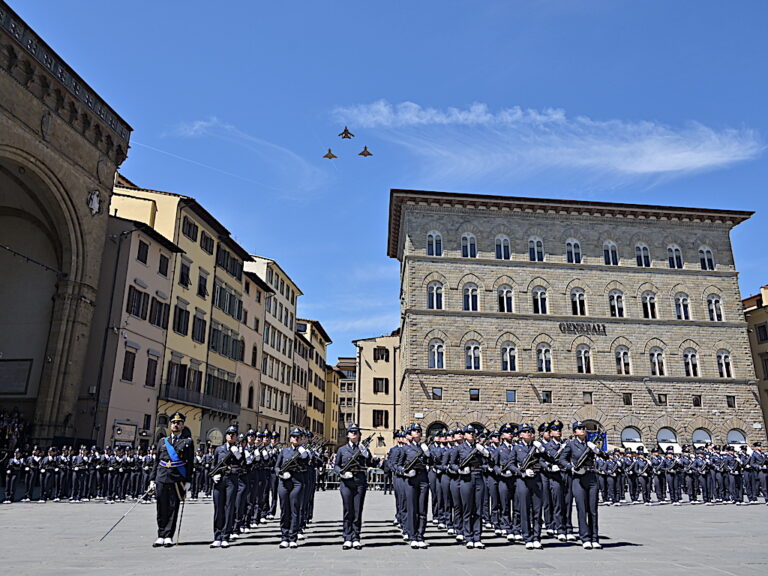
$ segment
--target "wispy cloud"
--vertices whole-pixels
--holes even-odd
[[[164,136],[184,138],[213,138],[245,148],[256,156],[258,169],[278,178],[270,188],[283,191],[285,196],[301,196],[301,192],[316,190],[325,183],[326,176],[323,171],[313,166],[293,151],[245,132],[233,125],[215,116],[206,119],[196,120],[180,123],[171,130],[165,133]]]
[[[581,173],[588,178],[596,177],[607,178],[606,185],[611,186],[672,178],[698,172],[722,168],[758,157],[765,147],[756,131],[745,128],[714,129],[697,122],[690,122],[677,127],[651,121],[597,120],[582,116],[571,117],[562,109],[537,110],[514,107],[492,112],[486,104],[476,103],[467,108],[429,108],[410,102],[394,104],[381,100],[374,103],[335,108],[332,115],[341,123],[374,130],[383,138],[404,148],[418,158],[428,176],[434,176],[443,181],[470,182],[482,179],[501,180],[529,175],[535,172],[556,170],[567,174]]]

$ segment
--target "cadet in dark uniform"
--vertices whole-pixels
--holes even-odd
[[[210,548],[228,548],[233,535],[237,502],[237,497],[241,475],[245,465],[245,455],[238,442],[238,430],[236,426],[230,426],[225,433],[225,442],[215,449],[211,474],[213,489],[214,519],[213,517],[214,540],[211,544]]]
[[[39,501],[43,502],[49,499],[58,499],[56,495],[58,490],[58,474],[57,451],[56,447],[50,447],[48,451],[48,455],[42,459],[40,464],[41,478],[41,492]]]
[[[483,471],[486,461],[490,454],[487,448],[475,440],[475,436],[478,432],[473,426],[469,425],[464,428],[464,442],[453,452],[449,461],[450,470],[459,475],[459,487],[462,510],[462,532],[468,549],[476,548],[481,549],[486,548],[482,541],[482,531],[483,497],[485,490]]]
[[[566,502],[566,475],[560,468],[558,460],[565,445],[561,442],[562,421],[554,420],[548,426],[549,441],[544,444],[551,463],[544,467],[543,476],[548,480],[544,485],[544,489],[549,489],[551,512],[551,521],[548,525],[548,532],[556,536],[559,541],[567,541],[567,531],[565,510]]]
[[[426,528],[429,491],[427,468],[430,463],[429,449],[421,440],[422,429],[420,425],[414,423],[406,430],[409,442],[400,449],[397,459],[394,463],[394,470],[404,479],[405,491],[406,519],[407,519],[406,532],[412,549],[421,549],[428,548],[428,544],[423,540]]]
[[[88,472],[89,462],[90,458],[87,452],[86,446],[81,445],[78,454],[72,458],[71,466],[72,468],[72,501],[78,502],[82,499],[88,500],[87,488]]]
[[[407,539],[405,532],[406,521],[405,502],[403,480],[396,472],[394,468],[394,463],[398,460],[400,452],[404,443],[404,437],[402,431],[398,430],[394,433],[395,444],[389,451],[386,457],[388,467],[392,476],[395,505],[395,517],[393,524],[399,527],[405,539]]]
[[[303,445],[305,437],[304,431],[298,428],[293,428],[290,433],[289,441],[291,445],[283,449],[278,453],[275,463],[274,470],[279,480],[278,493],[280,500],[281,516],[280,520],[282,537],[279,548],[298,548],[298,533],[301,527],[301,518],[303,499],[304,479],[311,454]]]
[[[25,463],[20,449],[16,448],[13,456],[8,462],[6,471],[5,494],[3,504],[9,504],[14,501],[17,482],[20,477],[25,467]]]
[[[351,548],[362,549],[360,538],[364,503],[367,486],[367,479],[366,472],[371,463],[371,455],[366,445],[360,442],[361,435],[359,426],[350,425],[347,430],[348,443],[340,447],[337,452],[334,464],[334,472],[340,476],[339,488],[343,506],[343,544],[342,549],[347,550]]]
[[[634,472],[638,481],[640,494],[642,495],[644,505],[650,506],[651,502],[651,486],[653,473],[650,461],[646,459],[646,455],[642,446],[639,446],[637,452],[638,457],[634,464]]]
[[[170,547],[174,545],[173,537],[176,529],[179,508],[181,501],[190,487],[189,478],[193,466],[194,448],[192,439],[183,437],[184,423],[186,418],[184,414],[177,412],[172,415],[170,420],[171,434],[167,437],[160,441],[154,467],[150,476],[150,488],[156,493],[158,537],[152,547]]]
[[[753,502],[757,504],[758,491],[762,492],[766,505],[768,505],[768,458],[763,451],[762,443],[756,441],[753,446],[753,452],[750,456],[749,462],[754,471],[755,481],[753,492],[754,498]]]
[[[535,428],[529,424],[524,424],[518,428],[521,442],[512,448],[512,460],[509,467],[518,477],[516,481],[516,491],[521,521],[521,527],[526,549],[542,549],[541,539],[542,523],[542,488],[541,474],[542,466],[540,460],[548,458],[545,447],[538,440],[534,440]]]
[[[40,469],[42,458],[38,446],[34,446],[31,455],[26,458],[25,463],[25,493],[22,502],[29,502],[33,497],[34,488],[39,485],[40,485],[42,492],[42,487],[40,484]]]
[[[579,535],[584,549],[602,549],[599,539],[598,510],[598,492],[597,477],[595,471],[595,457],[602,452],[595,444],[587,440],[587,431],[586,426],[582,421],[577,421],[572,424],[572,429],[576,438],[568,442],[559,457],[560,467],[571,472],[573,476],[572,487],[574,498],[576,503],[579,527]]]

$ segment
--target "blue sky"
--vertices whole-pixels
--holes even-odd
[[[732,234],[742,293],[751,294],[768,281],[761,229],[768,225],[765,202],[768,82],[766,75],[768,3],[759,0],[735,2],[691,1],[390,1],[201,2],[197,1],[9,0],[12,6],[135,130],[123,173],[141,186],[193,195],[224,223],[247,250],[277,259],[304,291],[298,314],[321,321],[335,342],[329,351],[329,361],[354,352],[351,340],[386,333],[398,326],[398,263],[386,257],[388,193],[392,187],[756,210],[757,214]],[[335,137],[346,123],[358,137],[350,141]],[[321,157],[330,146],[340,158],[329,162]],[[375,156],[356,156],[365,144]]]

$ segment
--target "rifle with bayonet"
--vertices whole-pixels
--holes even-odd
[[[367,449],[375,434],[374,432],[360,443],[351,457],[349,461],[340,472],[340,475],[345,473],[349,471],[353,466],[357,466],[359,457],[363,446]]]

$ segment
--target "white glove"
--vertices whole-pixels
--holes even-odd
[[[289,472],[284,472],[279,475],[281,479],[282,479],[286,480],[291,478],[291,473]]]
[[[156,488],[156,484],[155,481],[150,481],[148,488],[150,492],[154,492]]]
[[[535,476],[535,474],[534,470],[530,469],[526,469],[524,472],[525,477],[526,477],[530,478]]]
[[[429,455],[429,450],[428,446],[424,443],[422,443],[421,442],[420,447],[422,451],[425,455]]]
[[[369,452],[368,450],[365,446],[361,446],[360,451],[361,455],[365,458],[366,458],[369,456]]]
[[[512,477],[513,474],[511,470],[505,470],[502,474],[503,477],[508,477],[506,478]]]
[[[558,465],[554,464],[552,466],[551,464],[550,471],[553,472],[558,472],[560,471],[560,467]]]
[[[573,474],[577,475],[581,475],[585,474],[586,470],[582,469],[578,469],[574,468],[575,469],[572,469]]]
[[[265,460],[266,459],[270,457],[270,451],[265,449],[265,450],[262,451],[262,456]]]
[[[536,440],[534,440],[532,444],[537,449],[541,449],[542,445],[542,444],[540,441]]]
[[[599,452],[599,448],[592,442],[588,442],[587,445],[587,447],[595,453],[597,453]]]
[[[485,446],[478,444],[477,447],[478,452],[482,454],[483,456],[488,457],[490,454],[488,450]]]
[[[350,479],[353,477],[353,473],[348,471],[341,474],[341,478],[346,479]]]
[[[236,445],[232,445],[230,449],[231,453],[237,458],[239,458],[241,454],[241,452],[238,446]]]
[[[217,475],[213,475],[212,479],[214,483],[214,484],[219,482],[221,479],[221,474],[215,474]]]
[[[463,475],[467,475],[471,473],[470,468],[468,467],[464,467],[459,470],[459,473]]]
[[[406,475],[404,476],[411,478],[416,476],[416,470],[410,470],[404,474]]]
[[[191,487],[191,483],[189,482],[185,482],[183,488],[184,486],[184,491],[186,492],[190,491]]]
[[[303,446],[299,446],[298,451],[301,454],[303,454],[307,452],[307,449]]]

